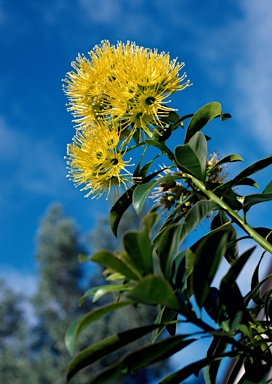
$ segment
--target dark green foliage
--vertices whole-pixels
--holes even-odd
[[[113,310],[117,312],[141,305],[157,309],[154,329],[150,322],[134,330],[131,323],[126,325],[125,332],[119,333],[117,327],[109,338],[103,337],[81,352],[75,354],[69,367],[68,379],[96,359],[113,356],[120,347],[123,351],[122,357],[109,363],[107,367],[88,379],[85,384],[123,382],[128,375],[181,351],[186,354],[186,347],[198,339],[210,338],[210,345],[202,356],[194,356],[194,361],[186,366],[182,365],[174,372],[162,379],[160,383],[181,383],[199,376],[203,371],[206,384],[222,383],[221,362],[226,358],[236,359],[228,382],[233,384],[242,366],[245,372],[239,383],[267,383],[269,371],[272,365],[272,356],[270,348],[272,340],[271,324],[272,308],[271,290],[264,285],[271,279],[271,274],[260,280],[259,273],[261,263],[266,253],[272,253],[271,229],[263,227],[255,228],[247,222],[247,214],[251,208],[271,200],[271,182],[258,194],[240,195],[237,190],[238,186],[259,187],[251,176],[272,164],[271,156],[251,164],[227,182],[222,171],[222,165],[244,160],[234,153],[218,160],[215,154],[211,160],[207,160],[207,137],[201,132],[208,122],[218,117],[223,121],[231,116],[223,113],[220,103],[212,102],[199,109],[191,118],[186,131],[184,143],[177,146],[172,153],[165,143],[187,116],[180,118],[175,114],[168,121],[164,132],[156,132],[144,142],[160,150],[172,164],[164,175],[152,180],[155,175],[145,176],[152,162],[137,167],[137,172],[144,170],[144,178],[119,199],[111,212],[111,222],[114,235],[122,222],[121,218],[131,203],[138,214],[142,211],[148,196],[156,188],[158,207],[153,208],[145,217],[138,229],[129,230],[123,237],[123,248],[117,252],[113,250],[99,250],[90,259],[107,268],[103,275],[110,281],[91,288],[81,300],[92,295],[96,304],[110,292],[119,293],[111,304]],[[244,295],[240,287],[239,278],[253,252],[260,253],[253,271],[248,271],[252,289]],[[81,323],[84,328],[89,316],[94,321],[94,313],[89,313],[72,325],[67,332],[69,350],[74,350],[76,339],[81,336]],[[210,218],[211,225],[207,233],[195,240],[192,234],[204,218]],[[240,254],[238,245],[245,237],[255,244]],[[226,270],[222,272],[217,286],[213,285],[224,258],[228,261]],[[123,348],[132,337],[140,343],[129,352]],[[195,326],[190,334],[183,334],[182,325],[185,321]],[[105,307],[101,301],[99,316],[111,311],[109,304]],[[150,330],[150,341],[141,339],[141,333]]]
[[[41,220],[37,236],[36,256],[38,264],[38,289],[33,297],[24,298],[22,294],[16,294],[1,283],[0,310],[1,319],[0,334],[1,357],[0,362],[0,374],[1,382],[9,384],[65,384],[66,371],[70,360],[70,354],[76,350],[88,348],[90,340],[95,343],[99,343],[101,339],[107,339],[116,330],[121,333],[125,331],[128,323],[134,329],[154,322],[157,313],[155,309],[144,306],[137,308],[129,301],[127,306],[124,302],[109,304],[117,290],[118,286],[109,284],[84,296],[88,279],[91,286],[95,286],[97,282],[101,281],[100,272],[89,277],[84,266],[78,262],[78,255],[83,259],[88,259],[86,250],[81,244],[80,235],[73,220],[64,216],[61,205],[52,205]],[[113,363],[123,355],[117,351],[115,360],[110,356],[79,373],[71,382],[77,384],[85,383],[88,379],[98,371]],[[130,384],[147,382],[168,365],[151,368],[125,379],[125,384]],[[103,229],[103,245],[114,250],[116,242],[101,218],[101,225]],[[24,309],[26,305],[33,310],[33,322],[29,323],[24,316]],[[104,309],[97,306],[96,302],[92,303],[89,298],[95,294],[97,299],[104,303]],[[127,223],[131,223],[136,217],[127,213]],[[152,221],[145,221],[146,228],[150,228],[155,221],[154,217]],[[96,235],[102,228],[97,228],[97,232],[86,238],[102,238]],[[130,344],[124,341],[125,352],[130,352]],[[145,333],[150,332],[158,326],[151,325]],[[131,335],[137,342],[138,336],[132,331]],[[68,332],[65,345],[65,332],[70,329],[71,338]],[[93,243],[93,249],[102,245]],[[125,231],[122,224],[119,231]],[[112,312],[117,307],[118,311]],[[123,290],[119,287],[118,292]],[[69,353],[66,346],[69,346]]]

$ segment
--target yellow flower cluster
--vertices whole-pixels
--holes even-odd
[[[67,73],[64,83],[64,92],[69,99],[68,110],[72,112],[77,131],[72,144],[68,144],[68,176],[76,185],[85,184],[82,190],[89,190],[86,196],[93,194],[97,198],[113,186],[124,185],[133,177],[125,168],[128,162],[123,160],[123,156],[129,143],[133,136],[141,139],[142,135],[152,136],[154,130],[164,128],[165,120],[172,109],[166,105],[168,97],[174,92],[184,89],[189,85],[189,81],[184,82],[186,74],[179,77],[179,72],[185,64],[170,59],[169,54],[159,53],[155,50],[147,49],[130,42],[125,44],[120,42],[115,46],[111,45],[108,41],[104,41],[89,52],[89,58],[79,54],[76,61],[72,63],[73,71]],[[107,145],[112,137],[112,145]]]

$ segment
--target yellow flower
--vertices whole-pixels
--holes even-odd
[[[162,117],[166,117],[172,108],[165,106],[167,100],[172,93],[184,89],[189,85],[189,81],[184,82],[186,73],[179,77],[179,71],[184,67],[184,63],[179,63],[175,60],[170,60],[169,54],[137,46],[136,44],[129,41],[125,44],[120,41],[116,46],[110,45],[109,41],[103,41],[100,46],[95,46],[93,50],[89,52],[90,60],[80,54],[72,65],[75,70],[68,73],[65,80],[64,91],[69,99],[68,109],[73,113],[77,127],[83,129],[99,117],[103,117],[109,121],[122,124],[123,129],[130,129],[127,142],[137,129],[141,129],[151,137],[154,127],[163,127]]]
[[[92,194],[94,198],[99,197],[106,192],[109,194],[111,187],[116,188],[121,185],[126,188],[126,183],[132,181],[132,175],[124,168],[128,165],[129,161],[123,160],[123,154],[118,151],[117,147],[119,143],[119,134],[116,128],[111,128],[106,122],[102,130],[101,128],[104,122],[100,121],[90,129],[86,129],[82,131],[77,130],[76,134],[73,139],[73,143],[67,145],[67,152],[68,158],[67,162],[68,173],[67,177],[74,182],[76,187],[80,185],[84,185],[81,191],[88,191],[85,198]]]

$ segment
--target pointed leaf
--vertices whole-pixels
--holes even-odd
[[[105,267],[110,268],[114,271],[119,273],[123,275],[129,279],[136,280],[141,279],[142,277],[141,271],[126,254],[116,254],[105,250],[101,250],[94,254],[90,258],[91,260],[100,264]]]
[[[110,226],[113,233],[117,238],[118,227],[121,219],[126,210],[128,209],[132,202],[132,198],[133,192],[136,187],[136,185],[134,185],[124,193],[117,201],[113,206],[111,209],[110,214]]]
[[[265,188],[263,192],[264,193],[272,193],[272,179]]]
[[[212,102],[207,104],[202,107],[194,114],[189,123],[186,133],[185,140],[184,142],[187,143],[194,134],[202,129],[208,122],[217,117],[222,116],[222,107],[220,103],[216,102]]]
[[[175,157],[180,169],[183,171],[193,175],[202,181],[204,181],[206,176],[207,156],[207,143],[205,137],[201,132],[197,132],[190,140],[187,144],[179,146],[175,148]]]
[[[75,344],[79,334],[82,331],[90,324],[95,321],[107,314],[117,309],[128,305],[133,303],[130,301],[125,301],[123,302],[113,303],[99,308],[92,311],[80,317],[72,323],[66,333],[65,339],[65,343],[68,350],[71,355],[73,355],[75,348]]]
[[[100,298],[106,294],[110,293],[117,292],[127,291],[131,287],[127,284],[109,284],[105,285],[99,286],[89,289],[79,300],[79,305],[80,307],[85,299],[91,297],[89,296],[93,296],[93,300],[91,301],[95,302],[100,299]]]
[[[212,360],[208,358],[204,358],[204,359],[197,361],[186,366],[178,371],[171,374],[160,381],[160,384],[177,384],[181,383],[186,379],[193,374],[197,376],[200,370],[208,364]]]
[[[232,186],[237,185],[244,179],[253,174],[258,172],[263,169],[272,164],[272,156],[267,156],[269,157],[260,160],[254,163],[245,169],[240,173],[233,179],[231,180],[231,184]]]
[[[209,172],[212,173],[212,171],[218,167],[219,166],[226,163],[230,162],[243,161],[242,157],[238,156],[240,155],[233,154],[225,157],[216,162],[213,166],[209,168]]]
[[[228,243],[228,245],[224,256],[229,263],[232,264],[234,260],[238,257],[237,233],[233,226],[230,223],[228,226],[229,230]],[[213,230],[220,227],[224,224],[225,224],[230,221],[229,220],[225,213],[223,211],[219,211],[217,215],[213,218],[211,225],[211,230]]]
[[[162,273],[168,279],[170,275],[171,267],[173,261],[173,257],[177,255],[179,246],[179,240],[180,224],[172,224],[167,227],[162,234],[159,240],[159,244],[157,246],[156,252],[158,256]]]
[[[179,243],[181,244],[184,240],[196,227],[202,220],[204,218],[212,211],[216,210],[220,207],[217,204],[211,201],[206,200],[202,200],[194,204],[187,214],[181,226],[181,228],[179,238]]]
[[[165,339],[154,344],[150,344],[134,352],[133,352],[121,359],[115,364],[104,370],[97,375],[85,384],[101,384],[112,383],[112,378],[114,377],[116,382],[122,382],[121,381],[121,377],[129,373],[134,373],[141,369],[145,368],[154,363],[167,358],[171,356],[184,348],[196,340],[197,339],[192,339],[184,340],[184,336],[180,335],[181,336],[175,336]],[[116,380],[116,378],[119,378],[119,381]]]
[[[142,219],[141,225],[147,233],[149,236],[153,227],[159,219],[160,215],[158,212],[156,212],[158,208],[156,207],[154,208],[152,208],[148,214]]]
[[[214,233],[210,236],[206,236],[199,244],[195,252],[196,257],[195,264],[193,272],[193,288],[196,301],[200,308],[202,307],[205,301],[209,291],[209,287],[218,268],[222,257],[224,255],[227,245],[227,241],[228,233],[225,231],[218,232]]]
[[[141,211],[143,207],[145,201],[148,195],[152,189],[154,187],[157,185],[170,180],[174,180],[182,177],[177,176],[172,176],[168,175],[170,176],[164,176],[159,178],[159,179],[142,184],[138,185],[135,190],[133,194],[133,201],[134,209],[138,215]]]
[[[152,340],[151,338],[152,343],[154,343],[158,337],[163,331],[167,325],[167,323],[171,322],[172,323],[174,319],[174,325],[176,326],[177,319],[178,313],[177,315],[177,311],[170,309],[166,307],[163,307],[160,311],[156,319],[155,320],[155,324],[164,324],[159,328],[155,329],[152,333]]]
[[[174,292],[171,286],[168,281],[162,278],[157,276],[151,275],[152,276],[145,277],[133,290],[128,293],[128,297],[133,300],[139,303],[143,303],[153,305],[157,305],[166,306],[173,309],[178,310],[180,307]]]
[[[155,329],[159,327],[159,325],[153,324],[153,325],[136,328],[110,336],[94,344],[80,352],[75,357],[70,363],[67,370],[67,380],[69,381],[77,372],[86,367],[92,364],[98,360],[107,356],[122,348],[132,342],[138,339],[151,332]]]
[[[223,277],[222,282],[227,283],[225,284],[232,285],[236,281],[239,275],[249,258],[252,254],[256,248],[256,246],[253,246],[253,247],[243,253],[240,257],[236,259],[231,267],[225,276]]]
[[[129,256],[135,265],[140,269],[144,275],[151,273],[153,273],[153,260],[151,243],[149,237],[147,233],[143,231],[137,231],[133,232],[129,232],[124,235],[123,240],[124,247]]]
[[[249,195],[245,196],[243,203],[243,209],[245,212],[249,210],[251,207],[252,206],[256,204],[261,203],[272,200],[272,193],[260,193],[262,194],[257,194]]]

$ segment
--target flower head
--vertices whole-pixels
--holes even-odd
[[[103,41],[100,46],[95,46],[93,50],[89,52],[89,59],[84,56],[78,55],[77,60],[71,64],[74,70],[68,73],[65,80],[64,91],[69,99],[68,109],[73,113],[78,128],[83,129],[100,116],[111,122],[120,123],[124,129],[130,128],[129,140],[133,135],[136,129],[142,129],[150,137],[154,128],[164,126],[163,118],[167,117],[169,112],[174,110],[164,104],[168,102],[169,95],[183,89],[189,85],[189,81],[184,82],[186,73],[179,77],[179,72],[183,67],[185,63],[179,63],[175,60],[170,60],[169,54],[156,52],[157,50],[146,49],[128,41],[126,44],[119,42],[116,46],[110,45],[109,41]]]
[[[111,187],[117,188],[120,184],[126,187],[126,183],[132,181],[132,175],[125,169],[129,162],[123,159],[123,153],[119,152],[118,148],[119,140],[119,135],[118,130],[114,127],[110,127],[106,122],[102,129],[102,121],[99,120],[92,129],[86,129],[82,131],[77,130],[76,134],[73,139],[73,143],[67,145],[67,149],[68,161],[67,159],[68,171],[68,178],[74,182],[76,187],[83,184],[82,191],[88,191],[85,197],[89,197],[92,193],[95,197],[99,197],[106,192],[109,194]]]

